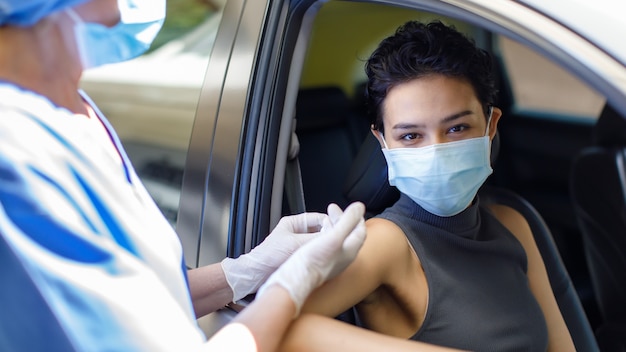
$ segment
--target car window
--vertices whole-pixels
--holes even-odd
[[[513,108],[518,112],[522,112],[528,115],[538,113],[544,116],[563,117],[582,121],[593,122],[598,116],[604,104],[605,98],[562,68],[525,46],[503,36],[498,36],[496,40],[508,75],[508,79],[511,86],[513,98]]]
[[[362,93],[359,89],[366,80],[364,65],[365,61],[381,40],[394,32],[399,25],[409,20],[416,20],[427,22],[434,20],[440,20],[446,23],[454,25],[462,32],[472,35],[473,28],[464,23],[447,17],[408,8],[391,6],[371,3],[332,1],[324,4],[319,11],[314,21],[300,83],[300,88],[324,87],[333,86],[339,87],[349,96],[357,96]],[[330,51],[334,55],[327,55]]]
[[[207,65],[221,16],[219,2],[183,0],[169,0],[167,7],[167,17],[163,27],[150,50],[142,56],[130,61],[89,70],[83,76],[81,86],[115,128],[140,178],[172,226],[176,225],[183,171],[192,127]]]
[[[306,54],[299,77],[299,88],[295,111],[296,126],[295,131],[299,144],[299,163],[302,177],[305,210],[310,211],[324,212],[329,203],[335,203],[342,207],[348,206],[349,200],[345,194],[344,184],[353,172],[352,163],[366,138],[371,138],[369,116],[365,102],[364,90],[366,79],[364,63],[382,39],[392,34],[398,26],[410,20],[427,21],[440,20],[475,38],[477,42],[484,44],[483,31],[476,27],[455,19],[409,8],[370,3],[337,1],[330,1],[322,5],[312,23],[309,36],[302,36],[308,39]],[[283,209],[283,215],[293,213],[295,208],[290,206]],[[292,200],[292,188],[286,188],[286,199]],[[320,155],[333,155],[321,159]]]

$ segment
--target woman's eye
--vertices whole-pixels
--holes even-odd
[[[419,136],[417,133],[408,133],[400,136],[400,139],[403,140],[407,141],[410,140],[414,140],[420,137]]]
[[[465,131],[468,127],[467,125],[457,125],[452,127],[447,131],[450,133],[457,133]]]

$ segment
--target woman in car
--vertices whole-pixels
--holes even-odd
[[[490,148],[502,111],[494,106],[496,93],[490,56],[455,29],[438,22],[427,24],[408,22],[381,43],[366,62],[368,102],[375,118],[372,122],[372,132],[379,141],[388,165],[389,181],[402,193],[397,203],[366,223],[368,237],[356,260],[341,275],[314,291],[302,311],[334,317],[355,304],[361,322],[368,328],[388,335],[466,350],[483,351],[575,351],[572,339],[555,300],[543,262],[528,224],[521,214],[506,206],[484,207],[477,196],[477,191],[491,173]],[[295,325],[285,343],[284,348],[299,348],[304,341],[311,350],[325,342],[323,338],[314,340],[303,336],[315,323]],[[357,343],[367,346],[369,339],[363,338]]]

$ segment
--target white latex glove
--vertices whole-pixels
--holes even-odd
[[[342,213],[337,205],[331,204],[328,209],[330,220],[330,226],[325,226],[323,232],[316,238],[300,248],[276,271],[260,289],[257,296],[261,296],[266,288],[276,284],[280,285],[288,291],[296,306],[296,316],[298,315],[303,304],[312,291],[327,280],[333,278],[341,272],[354,260],[366,237],[366,231],[363,216],[365,209],[363,203],[353,203]]]
[[[272,232],[268,235],[264,241],[249,252],[235,259],[226,258],[220,262],[227,281],[233,292],[233,303],[256,291],[278,267],[282,264],[299,248],[314,237],[318,235],[323,225],[329,222],[327,214],[317,213],[304,213],[296,215],[283,217]]]

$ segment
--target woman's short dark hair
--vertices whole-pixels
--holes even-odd
[[[373,128],[383,132],[383,102],[391,88],[399,84],[418,78],[433,74],[438,74],[467,80],[472,86],[477,97],[483,106],[484,113],[487,114],[487,107],[495,103],[496,92],[491,57],[485,50],[478,48],[473,40],[468,38],[459,32],[452,26],[447,26],[436,20],[427,24],[414,21],[410,21],[401,26],[393,35],[383,40],[367,61],[365,68],[368,79],[366,91],[366,97],[371,116]]]

